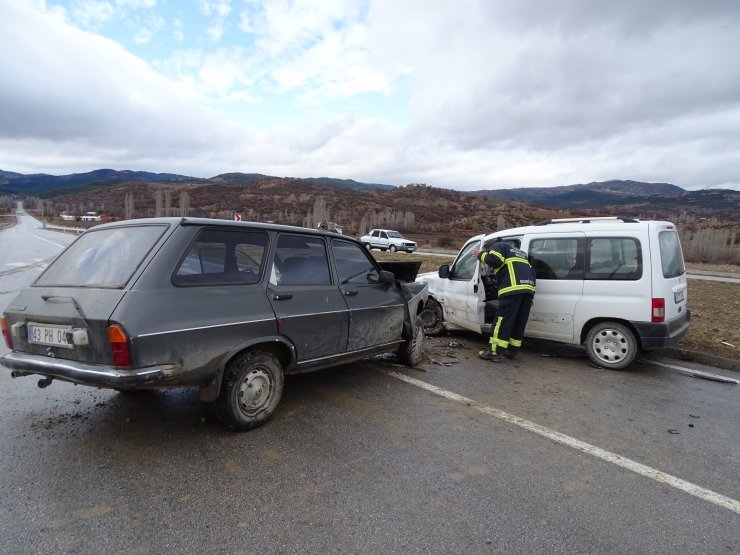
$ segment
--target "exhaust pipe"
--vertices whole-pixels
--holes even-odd
[[[47,378],[40,379],[37,383],[38,387],[42,389],[43,389],[52,384],[53,378],[49,377],[45,377]]]
[[[30,374],[24,371],[14,370],[12,371],[11,372],[11,376],[12,378],[16,378],[25,376],[30,375]]]

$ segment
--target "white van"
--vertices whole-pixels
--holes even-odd
[[[636,219],[608,217],[550,220],[531,226],[510,229],[471,238],[463,245],[452,266],[442,265],[437,273],[420,274],[416,279],[429,284],[429,297],[424,314],[426,333],[433,335],[447,329],[465,329],[489,334],[497,306],[495,291],[486,275],[488,268],[471,256],[471,252],[497,236],[526,252],[537,275],[536,293],[524,336],[586,346],[591,361],[605,368],[622,369],[632,362],[640,349],[647,351],[675,344],[687,332],[690,316],[687,306],[687,288],[683,256],[675,224],[664,221],[640,221]]]

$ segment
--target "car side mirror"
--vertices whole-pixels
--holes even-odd
[[[379,274],[379,283],[387,285],[392,285],[395,281],[395,277],[394,273],[386,270],[381,270]]]
[[[444,279],[448,278],[450,274],[450,270],[449,265],[445,264],[440,266],[438,272],[439,277]]]

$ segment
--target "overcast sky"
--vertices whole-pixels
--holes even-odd
[[[62,174],[107,168],[179,173],[203,178],[235,171],[297,177],[326,176],[400,185],[418,183],[463,190],[562,185],[617,179],[673,183],[686,188],[740,185],[740,3],[736,0],[515,0],[0,0],[0,169],[17,172]]]

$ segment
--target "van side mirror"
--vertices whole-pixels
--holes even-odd
[[[379,283],[387,285],[392,285],[395,281],[395,277],[394,273],[386,270],[381,270],[379,274]]]
[[[438,272],[438,276],[441,278],[447,279],[448,278],[450,273],[449,270],[449,265],[445,264],[440,266]]]

